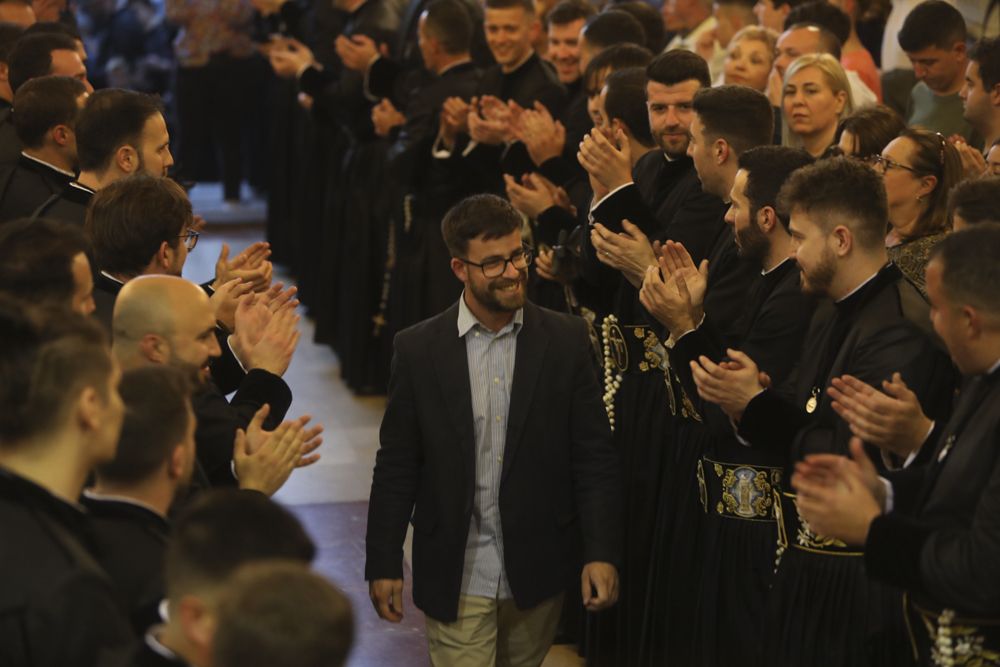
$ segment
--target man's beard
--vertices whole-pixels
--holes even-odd
[[[801,285],[803,293],[818,296],[826,296],[836,274],[836,260],[832,250],[826,249],[816,266],[808,272],[803,268],[801,272]]]
[[[502,277],[491,280],[486,286],[480,286],[471,280],[468,284],[471,291],[477,302],[491,312],[498,313],[508,313],[517,311],[524,306],[526,300],[525,287],[527,279],[527,270],[518,271],[519,277],[515,281]],[[519,284],[518,289],[508,292],[502,289],[513,284]]]
[[[672,159],[679,159],[686,156],[689,141],[686,137],[679,141],[673,138],[668,139],[667,131],[654,133],[654,139],[659,147],[666,155]]]
[[[739,256],[755,263],[763,265],[770,248],[767,237],[756,222],[756,212],[752,212],[750,225],[743,229],[736,229],[735,234],[738,252]]]
[[[211,359],[209,359],[201,366],[190,362],[184,361],[171,357],[168,363],[171,366],[181,371],[192,383],[197,391],[206,388],[211,378],[211,372],[210,367]]]

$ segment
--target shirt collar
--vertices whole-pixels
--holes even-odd
[[[159,517],[164,518],[160,511],[157,510],[150,505],[133,498],[123,496],[99,493],[91,489],[85,489],[82,494],[89,499],[100,501],[110,501],[135,506],[151,512]]]
[[[154,628],[145,634],[145,641],[148,647],[154,652],[164,658],[171,661],[176,661],[181,660],[179,656],[160,642],[156,635],[159,628]]]
[[[110,280],[120,285],[124,285],[123,281],[101,269],[100,274]]]
[[[76,174],[58,167],[50,163],[22,151],[21,155],[25,158],[42,165],[54,171],[72,178],[76,178]]]
[[[457,329],[459,339],[463,337],[477,325],[484,330],[491,331],[479,321],[469,308],[465,300],[465,293],[464,290],[459,300],[459,309],[457,321]],[[516,311],[511,322],[498,332],[498,335],[505,332],[509,328],[519,328],[523,323],[523,308]]]
[[[761,276],[766,276],[772,273],[780,268],[786,264],[787,262],[792,261],[791,257],[787,257],[770,269],[761,271]]]
[[[92,195],[97,193],[96,191],[82,184],[77,181],[73,181],[69,183],[69,187],[75,188],[79,190],[87,193]]]
[[[837,304],[844,302],[874,280],[883,269],[880,269],[877,271],[845,295],[836,301]]]

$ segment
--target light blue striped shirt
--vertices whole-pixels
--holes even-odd
[[[511,388],[516,352],[517,336],[523,323],[523,309],[517,310],[512,321],[496,334],[481,324],[467,307],[464,292],[459,304],[457,324],[459,337],[465,339],[468,362],[476,447],[476,477],[474,502],[466,548],[461,591],[463,595],[504,599],[512,597],[503,563],[503,539],[499,508],[499,491],[506,437]]]

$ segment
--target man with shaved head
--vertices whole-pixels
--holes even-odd
[[[288,304],[276,310],[260,333],[259,339],[250,342],[258,365],[249,370],[232,400],[228,402],[209,377],[209,362],[221,353],[215,334],[215,315],[207,294],[196,284],[176,276],[157,275],[136,277],[123,286],[115,304],[112,326],[114,354],[125,370],[151,364],[169,364],[197,374],[202,384],[191,398],[197,421],[195,437],[198,461],[209,483],[213,485],[234,485],[236,481],[231,467],[234,435],[238,429],[247,429],[259,411],[265,409],[264,430],[274,430],[281,421],[291,404],[291,390],[280,377],[286,370],[298,341],[297,316]],[[255,296],[242,300],[237,310],[237,321],[270,315],[261,312]],[[312,463],[313,459],[304,458],[302,464]]]

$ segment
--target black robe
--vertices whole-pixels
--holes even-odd
[[[36,208],[29,217],[34,218],[44,218],[58,220],[78,225],[82,228],[85,222],[87,208],[95,193],[92,189],[73,181],[62,190],[62,192],[51,196]]]
[[[650,562],[656,540],[652,528],[658,511],[665,454],[675,419],[693,418],[657,329],[638,300],[638,290],[618,273],[598,264],[588,237],[585,242],[591,275],[600,275],[603,281],[614,280],[617,290],[612,310],[618,321],[618,331],[610,330],[611,336],[604,344],[627,349],[627,354],[615,356],[613,373],[621,375],[620,386],[614,393],[614,440],[622,461],[626,517],[619,603],[614,609],[592,616],[585,645],[588,665],[639,665],[641,657],[648,653],[649,624],[653,622],[645,608],[650,584]],[[690,158],[667,162],[658,150],[640,158],[634,171],[635,183],[609,196],[592,211],[593,217],[613,231],[620,231],[622,217],[634,221],[631,206],[617,207],[619,201],[637,202],[636,207],[658,211],[659,217],[646,216],[643,230],[651,240],[670,239],[684,243],[697,263],[706,257],[726,231],[722,218],[725,208],[721,199],[703,192]]]
[[[31,216],[37,208],[51,197],[62,192],[75,177],[22,154],[14,165],[0,166],[0,223]]]
[[[13,109],[11,103],[5,100],[0,99],[0,165],[12,165],[17,163],[21,153],[23,146],[15,130],[13,119]]]
[[[133,638],[125,612],[108,576],[95,559],[98,549],[88,517],[82,509],[58,498],[42,487],[0,467],[0,569],[3,573],[3,584],[0,588],[0,664],[37,667],[89,667],[108,663],[129,649]]]
[[[546,106],[554,116],[558,116],[562,111],[566,102],[566,90],[559,80],[553,67],[533,53],[527,60],[514,71],[505,73],[498,64],[484,70],[475,94],[480,97],[489,95],[508,103],[512,100],[524,108],[532,108],[536,101]],[[460,134],[451,153],[450,163],[453,177],[464,179],[475,192],[490,192],[502,195],[505,191],[502,175],[505,171],[519,176],[533,169],[529,159],[525,165],[526,152],[519,158],[507,159],[507,154],[514,150],[514,146],[471,144],[471,138]]]
[[[101,497],[85,493],[81,501],[91,514],[94,530],[101,552],[99,560],[125,602],[134,632],[141,638],[150,627],[160,622],[159,606],[165,595],[164,560],[170,528],[167,519],[147,507],[121,499]]]
[[[739,425],[739,435],[753,445],[785,455],[787,466],[809,453],[825,452],[848,455],[849,426],[836,415],[825,392],[831,379],[848,373],[876,387],[897,370],[920,399],[926,414],[939,418],[942,405],[949,405],[956,379],[949,359],[932,336],[929,326],[929,307],[915,287],[890,263],[853,293],[836,304],[825,302],[817,308],[797,367],[784,386],[762,392],[749,402]],[[786,490],[781,505],[782,549],[768,605],[765,635],[765,660],[775,665],[877,665],[908,663],[899,591],[870,581],[865,574],[862,551],[815,536],[798,522],[792,496]]]
[[[736,341],[726,341],[710,319],[677,340],[672,351],[677,371],[705,422],[676,440],[679,449],[694,450],[695,464],[684,469],[687,479],[678,479],[676,486],[686,497],[677,502],[701,516],[700,535],[676,533],[673,553],[694,552],[700,570],[694,590],[694,645],[692,663],[708,666],[740,664],[750,666],[764,664],[759,646],[773,566],[777,529],[770,490],[780,489],[784,456],[739,444],[729,419],[718,407],[698,399],[688,363],[703,355],[718,363],[726,357],[726,347],[734,347],[748,354],[778,385],[786,379],[797,359],[816,302],[801,292],[798,266],[789,258],[781,264],[753,281]],[[739,498],[735,492],[747,467],[766,472],[762,480],[755,475],[747,498]],[[724,489],[740,502],[735,509],[725,503]]]
[[[440,312],[454,303],[463,287],[450,270],[450,254],[441,235],[441,221],[448,209],[465,197],[475,193],[452,178],[446,164],[432,156],[432,148],[438,132],[439,113],[444,100],[450,97],[470,98],[476,89],[481,72],[471,61],[452,67],[414,92],[406,113],[406,121],[388,151],[387,170],[391,181],[399,188],[393,215],[395,239],[395,264],[393,268],[389,296],[389,332],[395,332]]]

